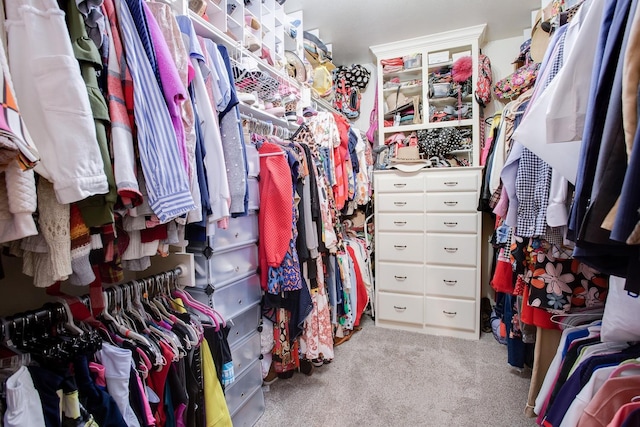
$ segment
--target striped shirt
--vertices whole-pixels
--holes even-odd
[[[149,205],[162,223],[196,208],[190,192],[187,174],[181,161],[175,134],[164,98],[137,32],[131,13],[122,0],[116,2],[127,62],[134,84],[134,112],[137,131],[139,156],[146,183]]]

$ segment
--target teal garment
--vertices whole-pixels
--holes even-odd
[[[109,189],[108,193],[92,196],[79,202],[78,205],[85,223],[88,227],[97,227],[113,223],[113,208],[117,198],[117,194],[107,135],[107,127],[110,123],[108,107],[98,85],[97,73],[102,70],[102,62],[100,54],[94,42],[88,37],[83,17],[78,9],[75,0],[67,0],[64,8],[68,30],[72,44],[74,55],[78,61],[83,79],[88,93],[96,130],[96,135],[104,167],[104,172],[107,178]]]

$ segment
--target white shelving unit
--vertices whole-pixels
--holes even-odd
[[[473,59],[472,88],[477,84],[477,57],[485,25],[372,47],[371,49],[378,59],[378,102],[380,106],[399,88],[384,88],[395,82],[406,84],[398,90],[406,97],[418,96],[423,107],[422,120],[418,123],[385,127],[385,110],[381,106],[379,115],[379,145],[388,137],[399,132],[409,136],[411,132],[447,128],[472,129],[471,147],[448,152],[469,161],[471,167],[456,167],[428,168],[409,173],[394,169],[374,172],[375,207],[376,277],[376,326],[477,340],[480,334],[480,280],[482,221],[477,206],[481,180],[478,107],[470,94],[459,100],[457,96],[433,97],[429,87],[429,74],[442,70],[448,72],[453,64],[452,54],[468,51]],[[430,105],[438,109],[457,109],[460,101],[471,104],[471,118],[460,120],[450,113],[448,121],[434,121],[429,114]],[[384,74],[381,60],[418,54],[422,62],[414,68]],[[447,59],[436,63],[428,63],[434,53]]]

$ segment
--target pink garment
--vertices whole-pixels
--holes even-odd
[[[137,383],[141,393],[144,397],[146,398],[142,399],[145,413],[150,426],[156,426],[156,421],[150,406],[147,394],[142,382],[140,375],[136,375]]]
[[[156,55],[162,88],[168,110],[175,133],[179,151],[185,171],[189,174],[189,168],[187,150],[185,139],[184,129],[182,120],[181,105],[187,97],[186,89],[183,84],[179,74],[174,60],[161,30],[153,14],[145,2],[142,2]]]
[[[626,404],[619,408],[614,417],[608,425],[607,427],[619,427],[622,425],[629,414],[637,409],[640,409],[640,402],[632,402]]]
[[[187,406],[184,404],[180,404],[175,408],[174,412],[176,423],[176,427],[186,427],[186,423],[185,418]]]
[[[97,386],[106,388],[105,371],[105,367],[100,364],[93,362],[89,362],[89,369],[95,382]]]
[[[509,206],[509,200],[507,191],[503,185],[501,190],[501,194],[499,200],[494,208],[493,213],[500,217],[505,218],[507,214]]]
[[[619,408],[630,401],[639,394],[640,386],[640,375],[609,378],[596,393],[588,404],[578,422],[577,427],[593,427],[606,426],[614,417]]]

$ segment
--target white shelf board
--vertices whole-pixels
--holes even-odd
[[[412,74],[420,74],[422,70],[422,67],[414,67],[416,68],[407,69],[400,71],[386,73],[382,73],[383,79],[388,80],[385,78]]]

